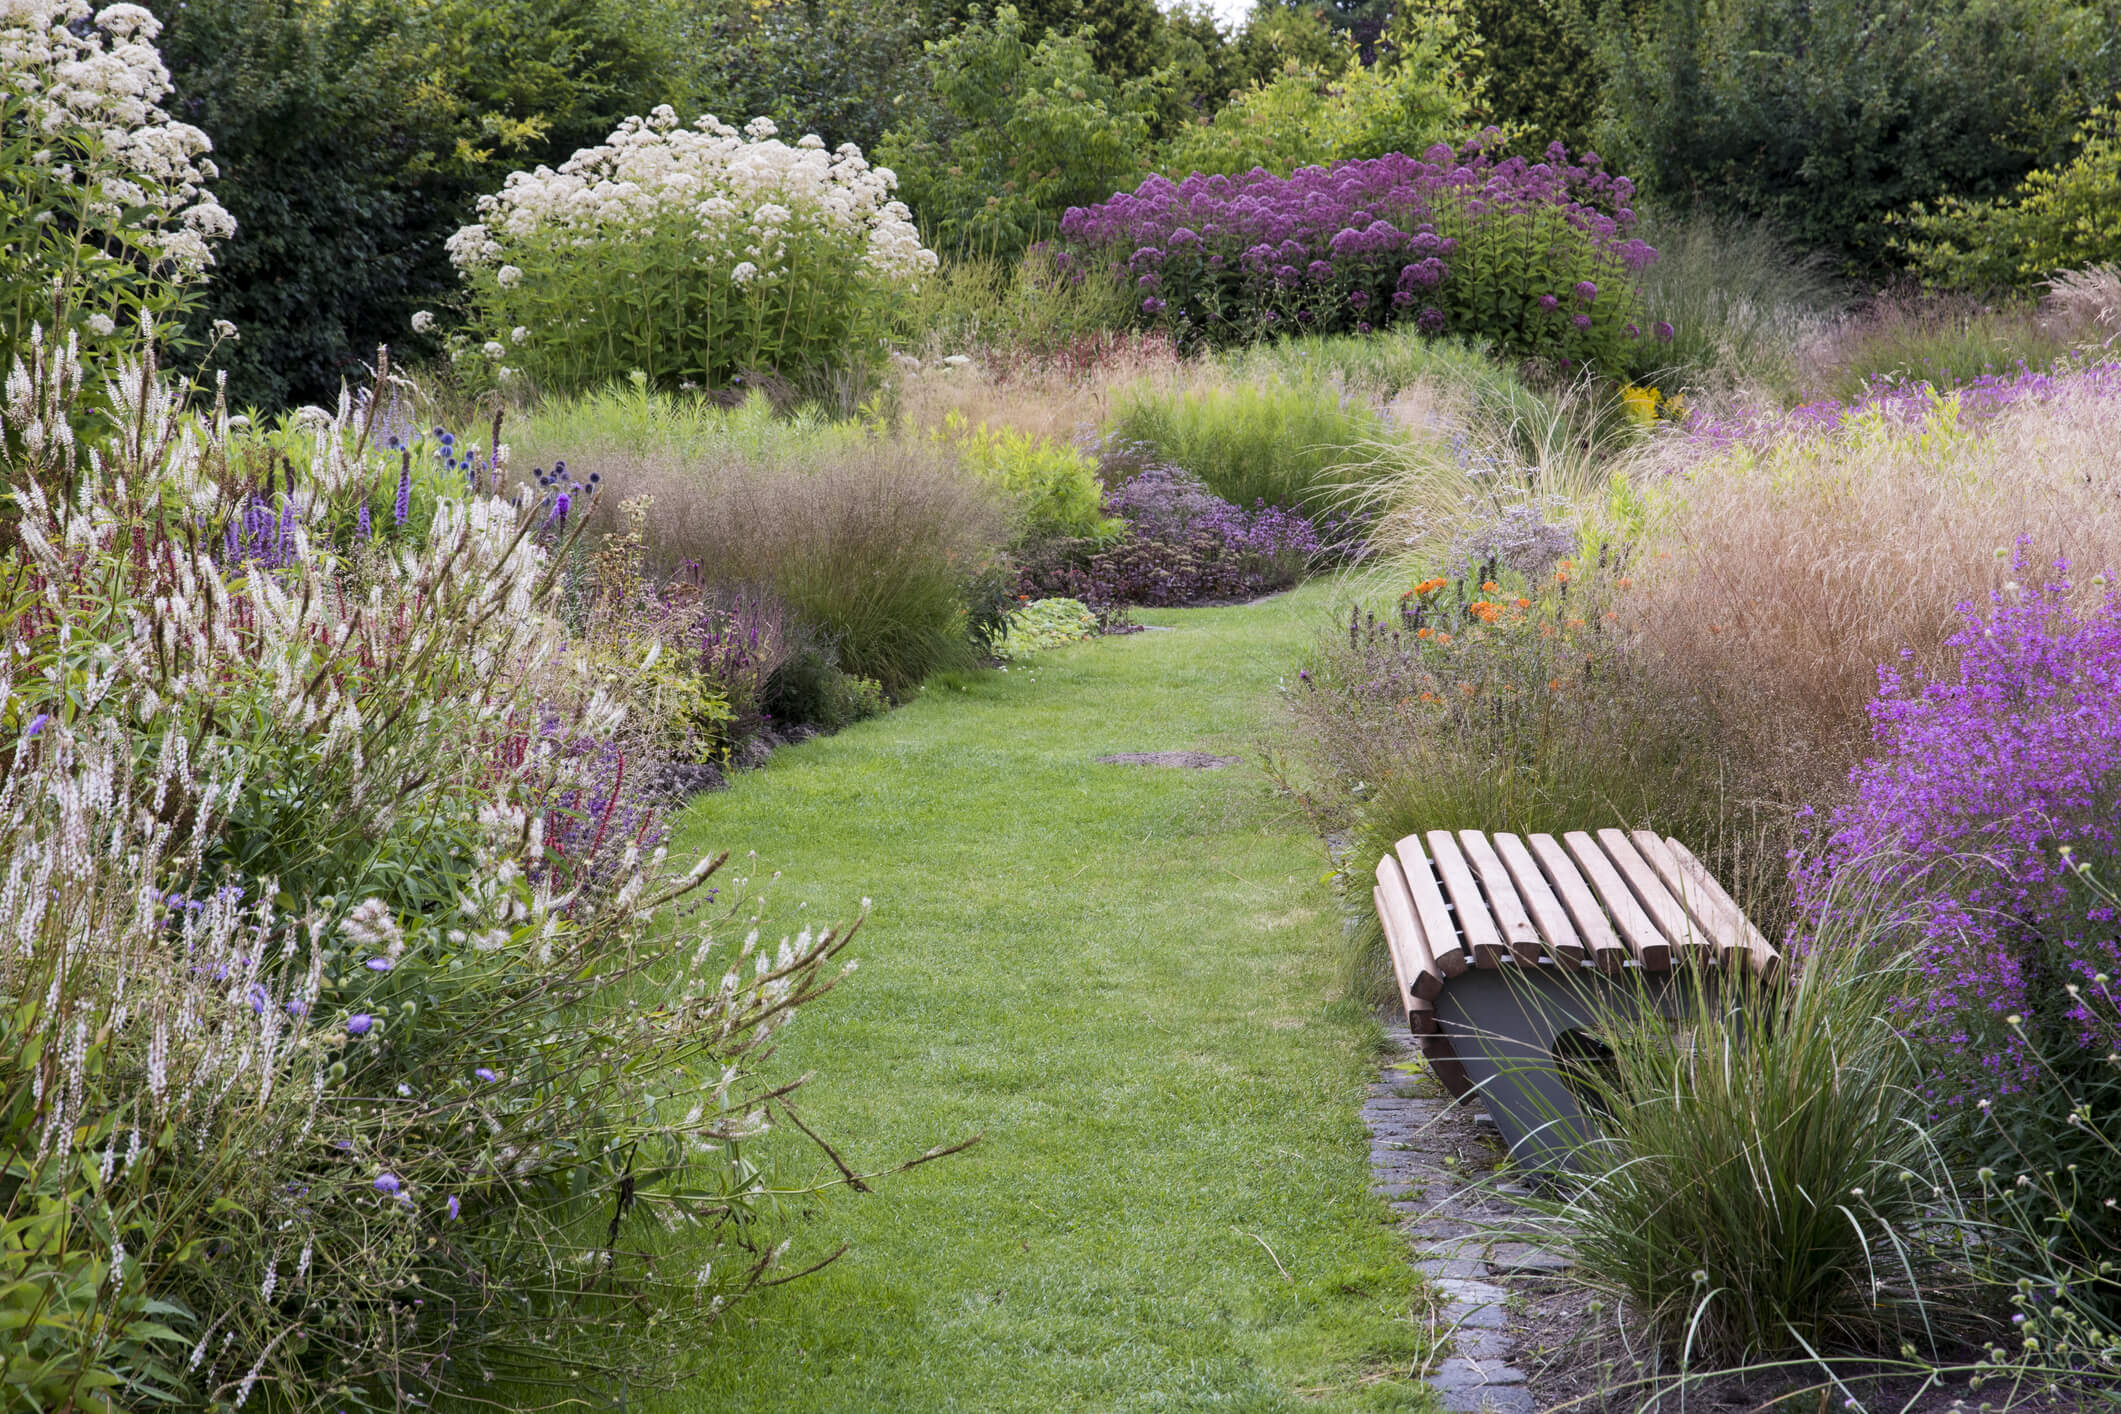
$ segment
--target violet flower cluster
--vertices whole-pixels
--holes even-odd
[[[1366,332],[1391,322],[1411,322],[1427,334],[1455,333],[1487,338],[1514,352],[1622,362],[1623,345],[1665,332],[1642,317],[1632,279],[1656,258],[1656,251],[1634,236],[1633,183],[1607,173],[1595,153],[1575,161],[1556,143],[1541,162],[1498,156],[1501,135],[1490,129],[1457,150],[1439,143],[1418,158],[1399,154],[1300,169],[1285,179],[1258,169],[1242,176],[1194,174],[1178,182],[1158,175],[1096,207],[1071,209],[1061,222],[1060,258],[1083,269],[1108,271],[1135,287],[1141,322],[1211,339],[1244,339],[1294,327],[1313,332]]]
[[[2034,1082],[2038,1047],[2115,1046],[2121,1035],[2082,999],[2101,990],[2094,979],[2121,975],[2121,945],[2111,896],[2089,886],[2080,868],[2111,890],[2121,869],[2116,806],[2121,803],[2121,595],[2111,594],[2081,610],[2059,563],[2055,583],[1996,593],[1988,606],[1961,605],[1963,623],[1949,645],[1960,657],[1958,675],[1924,682],[1881,668],[1881,691],[1872,711],[1882,753],[1854,773],[1855,800],[1834,814],[1824,854],[1797,870],[1800,906],[1815,923],[1851,896],[1879,895],[1916,936],[1925,988],[1905,1004],[1908,1031],[1939,1048],[1940,1067],[1978,1073],[1988,1094],[2013,1094]],[[1939,1097],[1956,1105],[1983,1097],[1959,1092]]]

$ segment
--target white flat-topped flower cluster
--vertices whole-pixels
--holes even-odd
[[[181,280],[195,277],[214,261],[209,243],[233,235],[235,222],[204,185],[218,176],[206,133],[175,120],[157,104],[171,91],[170,78],[153,43],[161,23],[140,5],[120,2],[93,14],[83,0],[0,0],[0,111],[6,111],[11,139],[18,128],[42,140],[30,159],[60,185],[91,184],[84,207],[90,216],[115,221],[126,210],[145,207],[152,215],[140,225],[150,253]]]
[[[937,256],[922,245],[905,206],[891,197],[896,179],[890,169],[871,166],[851,142],[829,153],[814,134],[792,145],[780,141],[772,121],[757,117],[741,131],[707,115],[688,129],[667,104],[644,118],[630,117],[600,146],[581,150],[559,167],[512,173],[500,193],[480,198],[481,222],[461,228],[448,242],[449,254],[462,271],[498,266],[508,287],[521,277],[503,260],[520,241],[557,234],[585,247],[682,215],[690,220],[704,261],[720,263],[738,283],[781,276],[791,228],[806,224],[864,243],[866,266],[889,279],[913,279],[937,267]]]

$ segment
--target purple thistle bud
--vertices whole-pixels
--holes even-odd
[[[398,1196],[402,1190],[402,1183],[395,1175],[385,1171],[374,1180],[373,1186],[376,1191],[387,1196]]]
[[[346,1031],[351,1036],[359,1037],[369,1033],[374,1024],[372,1016],[366,1013],[357,1013],[348,1018],[346,1025]]]

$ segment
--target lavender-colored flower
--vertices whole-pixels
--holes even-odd
[[[253,982],[247,990],[247,998],[255,1014],[261,1014],[270,1003],[270,994],[262,984]]]
[[[1141,305],[1143,312],[1153,316],[1163,311],[1165,307],[1165,302],[1158,298],[1152,296],[1143,300]]]
[[[1417,327],[1426,333],[1434,334],[1442,331],[1446,322],[1446,317],[1441,309],[1431,306],[1423,309],[1416,319]]]
[[[391,958],[383,956],[369,958],[364,965],[368,970],[379,972],[388,972],[394,969],[394,963]]]
[[[446,1199],[446,1207],[449,1217],[452,1221],[460,1219],[460,1198],[453,1194]]]
[[[369,509],[365,502],[358,508],[357,519],[357,541],[366,542],[371,536],[371,519]]]
[[[1573,288],[1573,292],[1579,300],[1588,303],[1594,302],[1598,294],[1598,286],[1592,281],[1587,279],[1577,283]]]
[[[1593,324],[1593,320],[1588,314],[1578,313],[1572,319],[1573,324],[1580,330],[1589,330]]]
[[[483,1082],[490,1084],[497,1082],[499,1078],[496,1072],[486,1067],[478,1067],[474,1073],[476,1078]]]
[[[373,1181],[373,1188],[382,1195],[395,1197],[400,1194],[403,1186],[400,1180],[392,1173],[384,1172]]]
[[[394,526],[401,526],[409,519],[411,504],[410,452],[402,454],[401,467],[401,474],[394,503]]]
[[[364,1036],[370,1032],[374,1024],[373,1017],[366,1013],[356,1013],[349,1017],[346,1023],[346,1030],[349,1035],[355,1037]]]
[[[36,737],[51,720],[51,713],[40,713],[33,717],[24,732],[23,739],[27,740]]]
[[[1674,338],[1676,332],[1673,325],[1666,321],[1660,320],[1653,325],[1653,334],[1659,341],[1668,342]]]
[[[1367,305],[1370,298],[1367,292],[1359,288],[1350,292],[1348,299],[1351,305],[1359,309]]]
[[[1537,304],[1542,310],[1551,312],[1559,308],[1559,298],[1549,293],[1540,295],[1537,300]]]

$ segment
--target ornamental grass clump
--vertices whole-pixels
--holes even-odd
[[[1247,341],[1282,332],[1366,332],[1396,323],[1488,342],[1500,351],[1625,371],[1651,362],[1671,329],[1644,310],[1635,281],[1657,252],[1634,236],[1633,183],[1607,173],[1594,153],[1573,162],[1557,144],[1540,163],[1500,155],[1500,135],[1490,130],[1457,149],[1439,143],[1418,158],[1399,154],[1301,169],[1284,179],[1257,169],[1242,176],[1156,177],[1095,207],[1071,209],[1062,223],[1060,245],[1086,278],[1107,275],[1135,287],[1140,322],[1212,342]]]
[[[1217,496],[1239,505],[1263,504],[1318,513],[1332,507],[1387,432],[1383,420],[1366,401],[1321,381],[1234,383],[1209,378],[1189,386],[1163,386],[1147,381],[1118,395],[1109,420],[1114,441],[1137,446],[1154,459],[1183,468]]]
[[[554,492],[496,496],[484,484],[507,456],[493,446],[415,521],[410,463],[423,449],[378,447],[389,392],[267,435],[198,409],[143,360],[104,390],[112,411],[68,438],[81,371],[65,352],[36,342],[9,379],[3,420],[12,446],[0,610],[12,648],[0,687],[0,1278],[20,1319],[0,1345],[4,1387],[41,1408],[228,1407],[395,1410],[461,1393],[524,1407],[680,1377],[716,1315],[774,1268],[778,1193],[740,1149],[787,1113],[791,1088],[761,1071],[779,1029],[836,980],[844,929],[765,943],[713,857],[673,860],[626,784],[642,774],[624,720],[653,643],[595,669],[557,615],[580,527]],[[693,1232],[684,1261],[656,1255],[650,1225]],[[222,533],[262,504],[273,512],[273,538]]]
[[[448,252],[468,285],[473,337],[456,350],[506,385],[519,379],[545,391],[577,391],[639,371],[658,388],[728,386],[737,375],[765,372],[809,382],[867,368],[883,356],[894,305],[937,266],[892,192],[892,171],[871,166],[851,143],[828,153],[814,134],[786,145],[769,119],[756,118],[740,132],[710,116],[687,129],[667,105],[645,118],[629,118],[602,145],[578,151],[558,168],[512,173],[500,193],[480,199],[479,220],[449,238]]]

